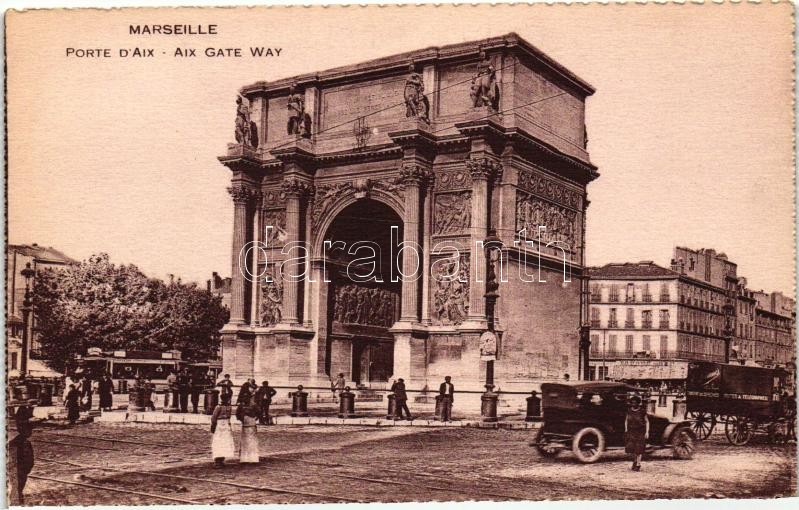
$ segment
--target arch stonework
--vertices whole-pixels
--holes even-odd
[[[408,390],[434,393],[445,374],[452,376],[458,390],[483,390],[487,363],[480,357],[479,338],[492,324],[498,337],[494,383],[504,391],[529,391],[542,381],[579,376],[588,350],[583,353],[578,332],[587,315],[583,253],[588,183],[598,176],[584,145],[584,106],[594,89],[558,64],[543,74],[529,62],[549,58],[513,34],[506,36],[447,47],[444,60],[428,49],[365,64],[374,72],[363,76],[360,65],[316,73],[313,80],[299,77],[247,86],[240,91],[250,102],[253,120],[264,127],[257,150],[233,143],[219,160],[230,169],[234,207],[231,320],[222,330],[223,370],[239,382],[251,377],[285,387],[301,384],[329,395],[329,379],[356,362],[331,347],[330,338],[352,332],[340,320],[334,325],[322,241],[340,213],[365,198],[383,204],[402,220],[402,240],[422,246],[422,278],[398,282],[398,288],[351,291],[375,299],[397,295],[395,323],[353,333],[392,347],[390,376],[405,379]],[[246,242],[263,242],[265,223],[283,223],[270,233],[269,248],[246,262],[254,275],[287,259],[281,248],[294,240],[307,246],[306,256],[296,263],[309,276],[300,282],[282,281],[282,286],[245,281],[237,266],[238,252]],[[408,58],[424,63],[423,79],[440,85],[442,92],[429,92],[429,118],[407,118],[404,109],[385,109],[394,99],[393,80]],[[463,80],[463,69],[477,68],[479,50],[505,72],[498,78],[500,115],[490,107],[473,107],[469,97],[452,97],[459,89],[447,86]],[[306,96],[311,136],[297,138],[285,134],[285,123],[268,112],[285,104],[290,83]],[[534,120],[540,111],[514,107],[530,101],[530,80],[564,91],[550,104],[545,131]],[[496,282],[496,307],[488,307],[487,279],[498,272],[496,257],[487,253],[478,243],[498,237],[509,279]],[[375,111],[368,137],[349,136],[350,131],[324,130],[319,126],[338,126],[356,118],[354,101],[358,112]],[[445,257],[457,257],[461,283],[449,285],[440,278]],[[553,237],[529,246],[516,232],[533,231],[547,221]],[[461,244],[464,253],[435,253],[431,249],[442,241]],[[533,284],[517,277],[520,273],[541,275]],[[390,380],[365,384],[378,389],[388,387]],[[552,241],[574,245],[555,250]]]

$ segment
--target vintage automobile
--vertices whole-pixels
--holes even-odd
[[[543,424],[531,446],[536,447],[541,455],[554,458],[563,450],[571,449],[575,456],[583,463],[595,463],[607,449],[624,447],[624,427],[628,397],[639,390],[634,387],[623,383],[603,381],[587,381],[570,383],[546,383],[541,385]],[[649,413],[650,428],[647,444],[654,448],[671,448],[676,459],[688,459],[692,457],[696,444],[696,437],[691,427],[691,422],[683,420],[674,421]]]

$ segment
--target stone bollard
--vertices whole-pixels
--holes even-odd
[[[292,393],[292,410],[290,414],[293,417],[308,417],[308,412],[307,401],[308,393],[303,391],[303,385],[297,385],[297,391]]]
[[[498,421],[497,412],[498,394],[487,388],[487,391],[481,395],[481,422],[492,423]]]
[[[341,418],[351,418],[355,417],[354,407],[355,401],[355,394],[350,391],[350,387],[348,385],[344,390],[339,396],[340,400],[339,405],[340,403],[338,417]]]
[[[389,394],[387,398],[388,403],[388,407],[386,417],[387,420],[391,420],[395,419],[396,409],[396,403],[394,394]]]
[[[204,413],[207,415],[212,415],[216,406],[218,405],[219,399],[220,390],[213,389],[209,389],[204,391],[204,403],[203,401]]]
[[[673,402],[673,417],[683,420],[685,419],[687,411],[686,401],[677,397]]]
[[[531,396],[526,398],[527,403],[526,410],[526,414],[525,421],[528,422],[541,421],[542,418],[541,413],[541,399],[537,395],[537,391],[531,391]]]

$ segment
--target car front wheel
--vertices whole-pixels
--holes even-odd
[[[604,435],[599,429],[592,427],[587,427],[578,431],[573,438],[572,443],[572,450],[575,456],[583,463],[592,463],[597,461],[602,455],[606,443]]]
[[[674,431],[671,438],[671,445],[673,449],[673,457],[676,459],[691,459],[696,447],[696,436],[689,426],[683,426]]]

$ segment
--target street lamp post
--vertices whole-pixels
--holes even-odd
[[[486,391],[481,398],[481,414],[483,422],[497,422],[497,404],[498,396],[494,391],[494,362],[496,355],[497,345],[495,331],[495,306],[499,295],[498,291],[499,286],[491,255],[492,250],[497,249],[497,245],[500,241],[493,228],[485,240],[486,272],[486,291],[484,295],[487,320],[487,330],[481,337],[481,356],[486,356]],[[483,346],[492,346],[484,350]]]
[[[31,282],[35,272],[31,267],[31,263],[26,263],[26,267],[21,271],[21,275],[25,278],[25,291],[22,305],[23,323],[21,354],[20,367],[19,371],[20,375],[20,380],[24,381],[27,375],[27,371],[29,351],[29,343],[30,339],[29,330],[29,319],[32,311],[31,286]]]

